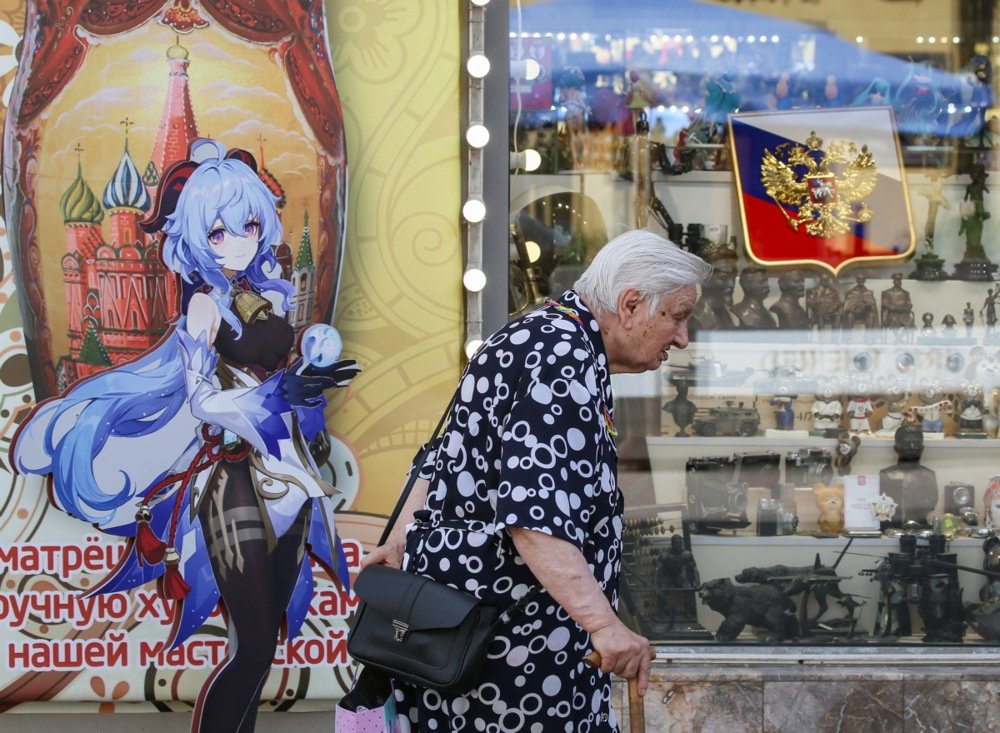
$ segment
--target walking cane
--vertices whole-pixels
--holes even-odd
[[[645,733],[645,722],[643,700],[638,691],[638,678],[634,677],[628,680],[629,714],[630,729],[631,733]],[[602,661],[600,653],[596,651],[590,651],[584,657],[584,662],[595,667],[600,667]],[[656,649],[650,649],[650,661],[656,660]]]

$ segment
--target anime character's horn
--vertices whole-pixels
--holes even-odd
[[[221,146],[217,141],[199,138],[191,143],[190,160],[178,161],[168,168],[162,179],[158,189],[155,204],[150,215],[140,222],[140,227],[147,233],[151,234],[162,230],[168,216],[174,212],[181,192],[188,179],[202,162],[212,159],[218,160],[218,156],[221,152]],[[250,152],[239,148],[232,148],[225,152],[224,158],[237,160],[243,163],[257,174],[258,168],[256,160]],[[217,155],[213,158],[212,153]]]
[[[174,163],[164,175],[158,189],[155,204],[150,215],[140,222],[140,226],[145,232],[150,234],[160,231],[165,224],[168,216],[174,212],[179,198],[184,185],[193,172],[199,165],[194,162],[187,160]]]
[[[235,159],[244,163],[256,173],[259,173],[257,162],[254,156],[246,150],[239,148],[232,148],[227,151],[225,157],[227,159]]]

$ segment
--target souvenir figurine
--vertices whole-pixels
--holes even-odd
[[[975,163],[969,168],[970,181],[966,188],[964,199],[960,206],[961,222],[958,233],[965,236],[966,245],[962,260],[955,265],[954,276],[959,279],[974,281],[991,281],[998,265],[993,264],[987,256],[983,243],[983,234],[984,222],[990,218],[991,214],[984,209],[984,195],[990,191],[986,185],[987,172],[983,163]]]
[[[950,209],[950,205],[943,191],[942,174],[933,171],[929,176],[931,180],[930,186],[919,194],[927,198],[927,216],[924,232],[924,241],[925,251],[914,260],[916,267],[912,277],[918,280],[932,281],[948,279],[948,274],[943,270],[944,260],[935,254],[935,238],[936,222],[940,208]]]
[[[948,132],[950,137],[962,139],[963,147],[975,150],[984,150],[992,147],[992,140],[987,125],[986,114],[993,105],[992,66],[989,57],[984,54],[975,54],[965,66],[964,84],[961,90],[961,100],[958,106],[963,112],[959,119]]]
[[[946,314],[942,319],[942,328],[941,337],[949,339],[954,339],[957,335],[957,320],[952,314]]]
[[[831,437],[839,430],[843,408],[841,401],[835,394],[833,387],[829,385],[824,385],[819,388],[811,408],[811,413],[813,417],[813,430],[821,435]]]
[[[925,236],[924,242],[928,250],[933,254],[937,217],[940,209],[950,210],[950,204],[943,192],[943,185],[942,174],[935,172],[930,174],[931,184],[927,189],[921,191],[920,195],[927,199],[927,216],[924,231]]]
[[[843,101],[839,89],[837,76],[833,74],[828,74],[825,80],[822,99],[820,102],[820,106],[831,108],[843,106]]]
[[[588,155],[588,128],[587,124],[588,108],[586,98],[584,74],[579,67],[566,67],[560,76],[559,91],[562,106],[566,109],[564,119],[565,124],[566,144],[569,154],[570,168],[577,170],[583,168]]]
[[[677,437],[688,437],[687,427],[692,424],[696,410],[696,404],[688,398],[690,384],[688,378],[684,377],[672,378],[668,380],[674,387],[677,395],[671,400],[665,403],[662,409],[672,417],[677,428]]]
[[[859,385],[854,393],[849,396],[846,410],[849,420],[849,429],[855,433],[871,433],[870,419],[874,411],[871,399],[865,391],[863,387]]]
[[[1000,291],[1000,286],[995,291],[993,287],[987,289],[987,295],[980,310],[980,316],[983,320],[986,326],[987,335],[995,329],[997,322],[997,298]]]
[[[731,308],[731,312],[736,317],[739,327],[745,329],[772,329],[778,327],[774,317],[764,306],[764,300],[770,292],[767,271],[762,267],[753,265],[745,268],[739,273],[739,281],[744,296],[742,300]]]
[[[914,327],[914,318],[913,307],[910,293],[902,287],[903,274],[897,272],[892,275],[892,286],[881,293],[881,324],[884,329],[897,332],[897,340],[900,340],[899,332]]]
[[[880,470],[880,489],[897,503],[899,508],[890,524],[897,527],[908,521],[918,522],[922,526],[931,526],[927,516],[934,511],[939,499],[938,485],[935,472],[921,465],[920,460],[924,446],[923,432],[919,426],[905,421],[896,431],[894,438],[894,448],[898,458],[897,462]]]
[[[967,301],[964,310],[963,309],[962,321],[965,328],[965,333],[967,338],[972,336],[972,333],[975,322],[975,312],[970,302]]]
[[[730,310],[733,305],[733,296],[737,274],[737,253],[735,247],[728,246],[724,243],[716,243],[702,238],[702,246],[699,250],[700,256],[712,265],[713,269],[707,280],[702,284],[700,297],[689,321],[689,330],[696,338],[699,331],[706,330],[731,330],[737,327]]]
[[[646,117],[646,110],[651,106],[653,99],[647,84],[640,72],[636,70],[631,70],[628,75],[629,79],[629,85],[626,103],[631,115],[633,132],[637,131],[637,124],[640,118]]]
[[[841,300],[831,275],[823,271],[818,277],[817,284],[806,292],[806,307],[811,325],[819,331],[832,330],[840,324]]]
[[[934,326],[934,315],[930,312],[926,312],[922,314],[922,323],[920,329],[920,336],[925,339],[930,338],[934,338],[937,336],[937,332]]]
[[[908,532],[899,536],[899,552],[892,552],[873,569],[860,571],[864,575],[869,575],[881,585],[874,631],[876,636],[909,636],[912,632],[909,604],[915,602],[924,633],[922,639],[925,643],[961,643],[966,627],[961,588],[958,578],[957,554],[948,552],[947,540],[940,532],[932,531],[926,539],[926,543],[918,545],[916,535]],[[974,568],[962,567],[966,571],[982,573]]]
[[[877,106],[886,105],[891,102],[891,87],[889,82],[883,78],[879,77],[875,77],[864,90],[858,93],[852,101],[851,106]]]
[[[757,583],[765,583],[777,587],[787,596],[792,597],[803,593],[815,599],[816,609],[814,614],[809,615],[806,607],[800,605],[799,614],[804,632],[814,628],[830,608],[829,599],[840,599],[847,596],[840,587],[839,581],[845,579],[837,574],[836,565],[830,566],[822,564],[817,554],[815,561],[808,565],[792,565],[782,564],[744,568],[733,577],[740,584]],[[841,501],[844,496],[841,489]],[[835,625],[836,620],[829,620]],[[802,603],[807,600],[803,596]]]
[[[892,103],[901,137],[906,148],[910,146],[937,146],[941,141],[941,119],[946,113],[947,101],[939,91],[933,77],[934,71],[927,63],[911,63],[907,75],[896,91]],[[924,152],[913,153],[904,148],[904,159],[907,164],[922,167],[940,166],[940,154]]]
[[[684,535],[674,534],[670,538],[669,549],[654,551],[656,563],[655,583],[661,602],[674,623],[681,620],[687,625],[697,621],[696,592],[701,583],[694,555],[685,545]]]
[[[839,476],[844,476],[849,474],[851,469],[851,464],[861,444],[861,438],[857,434],[846,431],[840,431],[837,435],[837,444],[834,453],[833,464]]]
[[[984,506],[984,512],[983,525],[989,529],[996,531],[1000,530],[1000,475],[993,475],[989,480],[983,496]]]
[[[867,331],[878,328],[879,322],[878,308],[873,292],[865,286],[866,280],[865,276],[857,275],[855,279],[855,286],[846,292],[844,297],[841,320],[841,328],[846,334],[852,331],[858,326]]]
[[[776,428],[779,430],[793,430],[795,414],[794,407],[794,401],[795,395],[775,395],[770,400],[770,404],[776,407],[775,416]]]
[[[786,110],[793,108],[793,98],[791,94],[791,75],[789,71],[784,71],[779,74],[774,87],[774,109],[779,110]]]
[[[982,603],[976,604],[969,615],[970,626],[983,638],[989,641],[995,641],[1000,640],[1000,536],[992,535],[985,540],[982,548],[984,555],[982,567],[986,573],[990,573],[985,585],[979,590],[979,599]],[[998,478],[994,476],[991,482]]]
[[[906,418],[906,413],[908,398],[908,394],[901,386],[891,386],[885,394],[886,404],[886,413],[881,419],[879,428],[876,433],[882,436],[894,435],[896,430]]]
[[[843,484],[829,485],[818,483],[813,486],[813,496],[818,512],[818,526],[822,532],[838,534],[844,529],[844,488]]]
[[[673,168],[674,172],[684,172],[692,170],[721,169],[727,167],[726,152],[727,121],[729,114],[737,111],[740,105],[740,97],[734,85],[734,77],[729,71],[720,76],[709,78],[705,81],[705,101],[703,111],[680,134],[674,152],[676,164]],[[688,147],[687,143],[702,144],[716,144],[721,146],[718,151],[712,152]]]
[[[805,294],[805,277],[800,270],[787,270],[778,275],[779,298],[769,309],[777,318],[779,328],[789,330],[798,330],[803,331],[809,329],[809,317],[801,302]]]
[[[925,382],[918,394],[921,404],[912,406],[909,411],[919,423],[923,431],[929,433],[942,433],[944,424],[943,417],[945,413],[950,414],[953,407],[951,400],[944,398],[940,390],[940,386],[933,382]]]
[[[984,424],[984,395],[982,386],[972,382],[967,382],[963,385],[962,394],[962,400],[958,417],[960,437],[985,437]]]
[[[798,638],[799,630],[795,602],[771,584],[734,585],[728,578],[719,578],[705,582],[699,587],[698,594],[704,604],[724,617],[716,633],[716,641],[734,641],[747,625],[760,629],[763,641],[778,642]]]

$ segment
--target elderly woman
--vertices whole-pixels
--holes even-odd
[[[498,632],[479,686],[463,696],[449,696],[399,683],[396,697],[401,719],[420,731],[553,731],[603,731],[618,731],[607,672],[634,679],[644,693],[649,678],[649,641],[628,629],[616,615],[621,554],[623,498],[617,485],[611,374],[654,370],[667,360],[671,347],[684,348],[688,343],[687,322],[697,300],[697,285],[708,275],[709,265],[653,233],[632,230],[605,245],[569,292],[502,327],[472,358],[461,379],[453,407],[401,515],[416,520],[408,526],[397,523],[388,541],[364,561],[400,566],[470,592],[503,609],[534,587],[544,590]],[[588,668],[581,660],[591,648],[601,653],[601,669]]]

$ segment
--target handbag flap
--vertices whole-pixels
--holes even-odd
[[[406,622],[411,631],[427,629],[450,628],[460,625],[470,612],[478,608],[495,612],[495,608],[484,603],[473,596],[422,576],[381,565],[372,565],[363,569],[356,579],[353,592],[381,616]]]

